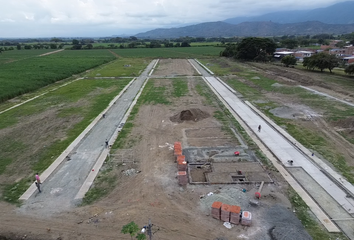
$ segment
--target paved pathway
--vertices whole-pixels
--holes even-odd
[[[19,210],[29,212],[33,209],[33,213],[43,215],[47,215],[69,209],[77,203],[74,199],[102,152],[108,153],[105,144],[106,139],[111,139],[124,117],[126,112],[144,83],[148,76],[149,72],[153,67],[156,61],[152,61],[146,69],[116,101],[111,103],[111,107],[107,110],[105,119],[98,115],[98,121],[82,139],[77,139],[77,144],[74,149],[69,152],[65,151],[70,157],[70,161],[64,160],[59,166],[49,167],[50,172],[42,185],[42,193],[38,193],[33,184],[21,198],[24,200],[28,199]],[[95,169],[97,172],[99,169]]]

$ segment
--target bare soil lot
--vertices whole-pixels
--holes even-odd
[[[110,174],[114,175],[117,180],[115,188],[104,198],[89,206],[79,207],[50,218],[38,216],[30,216],[15,212],[17,207],[0,201],[0,234],[13,239],[130,239],[130,236],[120,233],[122,226],[134,220],[141,227],[147,224],[149,217],[154,225],[154,239],[167,239],[171,240],[192,239],[271,239],[270,231],[274,226],[273,234],[278,236],[289,230],[300,239],[308,239],[308,235],[304,232],[300,222],[296,219],[287,196],[288,184],[275,172],[257,168],[257,170],[272,178],[276,182],[265,185],[262,191],[262,198],[258,206],[251,206],[249,200],[254,198],[254,193],[258,190],[259,184],[241,184],[189,185],[182,187],[178,185],[176,175],[177,169],[171,146],[175,141],[183,141],[183,148],[214,147],[239,147],[240,143],[236,137],[222,129],[222,124],[212,114],[220,110],[217,104],[212,105],[204,104],[205,100],[196,90],[196,86],[203,83],[201,78],[191,76],[188,80],[189,94],[180,98],[170,99],[174,103],[170,105],[142,105],[135,119],[134,127],[128,139],[138,140],[132,148],[134,163],[121,164],[117,161],[106,165],[102,170],[112,167]],[[253,223],[251,227],[235,226],[231,229],[225,228],[222,222],[211,217],[210,212],[211,204],[215,201],[221,201],[228,204],[240,205],[242,209],[252,211]],[[161,77],[182,75],[193,76],[195,71],[186,60],[174,60],[168,59],[160,62],[157,71],[152,75]],[[171,121],[171,118],[188,109],[198,109],[210,115],[202,119],[188,120],[179,122]],[[172,88],[172,79],[153,79],[156,84]],[[41,136],[48,136],[56,132],[49,132],[32,131],[31,136],[37,139]],[[40,122],[46,117],[40,115],[31,121]],[[125,174],[128,169],[135,169],[139,171],[134,174]],[[202,179],[204,174],[198,173],[195,179]],[[54,121],[53,128],[59,123]],[[120,154],[118,149],[114,154]],[[280,225],[286,221],[286,226]],[[104,171],[100,177],[104,177]],[[27,126],[23,123],[22,128]],[[210,192],[214,193],[207,197]]]

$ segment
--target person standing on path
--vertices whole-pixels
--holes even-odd
[[[108,147],[108,140],[106,138],[105,145],[107,149]]]
[[[38,173],[36,173],[35,178],[36,179],[35,183],[40,193],[41,193],[41,191],[40,187],[41,181]]]
[[[259,125],[258,128],[258,132],[261,132],[261,125]]]

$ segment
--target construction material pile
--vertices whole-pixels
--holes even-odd
[[[250,212],[246,211],[241,211],[241,207],[239,206],[234,205],[230,205],[217,201],[216,201],[212,204],[211,209],[211,214],[213,218],[224,221],[225,222],[229,222],[237,225],[241,223],[241,225],[246,226],[250,226],[252,222],[252,215]]]
[[[175,142],[174,145],[174,156],[176,160],[177,164],[177,171],[178,169],[177,175],[178,181],[180,185],[187,185],[188,183],[187,166],[188,166],[184,155],[182,155],[182,147],[181,142]]]

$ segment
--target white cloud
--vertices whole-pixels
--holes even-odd
[[[192,24],[204,22],[219,21],[229,18],[241,16],[251,16],[269,12],[299,9],[309,9],[328,6],[337,2],[346,0],[315,0],[311,1],[299,0],[287,0],[285,1],[273,0],[152,0],[33,0],[2,0],[0,11],[0,21],[1,37],[41,37],[82,35],[89,36],[101,36],[121,34],[129,31],[129,34],[143,30],[165,27],[166,28],[181,25]]]

